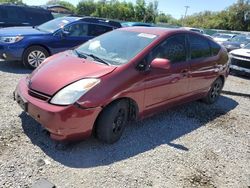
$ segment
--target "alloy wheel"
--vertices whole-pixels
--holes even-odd
[[[46,55],[41,51],[37,50],[30,52],[28,56],[28,62],[31,66],[36,68],[37,67],[46,59]]]
[[[220,94],[221,88],[221,83],[220,82],[216,82],[213,87],[211,91],[211,97],[214,101]]]

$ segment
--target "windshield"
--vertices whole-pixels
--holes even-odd
[[[235,42],[238,42],[243,43],[247,40],[246,36],[237,36],[233,38],[229,41]]]
[[[37,27],[37,29],[47,32],[51,32],[52,33],[59,29],[60,28],[64,27],[65,25],[69,23],[69,21],[64,18],[57,18],[53,20],[52,20],[40,25],[40,26]]]
[[[112,65],[119,65],[126,64],[147,46],[153,41],[157,38],[157,35],[142,33],[124,31],[118,30],[117,30],[107,33],[85,43],[79,47],[77,49],[78,52],[84,54],[91,54],[100,58],[108,62]]]
[[[250,49],[250,43],[249,43],[243,48],[247,49]]]
[[[229,39],[233,37],[229,35],[220,34],[217,36],[215,37],[222,38]]]

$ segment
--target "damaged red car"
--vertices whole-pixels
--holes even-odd
[[[113,143],[119,140],[128,122],[146,117],[170,107],[183,103],[200,99],[211,105],[218,99],[228,73],[228,58],[226,50],[211,39],[194,32],[176,29],[136,27],[117,29],[87,42],[75,49],[56,54],[48,58],[35,70],[28,76],[20,80],[14,93],[14,98],[24,111],[40,123],[43,127],[49,131],[51,138],[59,141],[68,140],[84,139],[93,134],[100,140],[107,143]]]

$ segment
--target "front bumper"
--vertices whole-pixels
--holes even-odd
[[[16,43],[12,44],[8,44],[2,43],[0,41],[0,59],[3,59],[9,61],[21,61],[22,59],[22,55],[24,51],[25,47],[21,44]]]
[[[233,70],[235,72],[239,74],[241,74],[249,76],[250,74],[250,59],[248,58],[242,57],[232,56],[231,54],[230,61],[230,66],[229,66],[231,71]]]
[[[61,106],[53,105],[48,103],[48,102],[34,97],[29,94],[29,90],[26,84],[25,79],[22,79],[19,83],[14,93],[14,97],[20,106],[33,118],[40,123],[43,127],[49,131],[52,139],[60,141],[78,140],[86,138],[90,136],[96,119],[102,108],[100,107],[93,108],[87,109],[83,109],[76,106],[78,105]]]

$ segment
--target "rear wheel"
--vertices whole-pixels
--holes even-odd
[[[44,48],[40,46],[32,46],[28,48],[27,48],[24,53],[23,58],[23,63],[27,68],[34,69],[40,65],[49,55],[48,51]]]
[[[128,104],[125,100],[121,100],[113,103],[106,107],[100,115],[97,120],[96,125],[96,130],[97,138],[102,141],[111,144],[119,140],[123,132],[127,122],[128,118]]]
[[[221,93],[223,86],[223,82],[221,78],[219,78],[215,80],[212,85],[207,95],[203,100],[204,102],[208,104],[212,104],[216,102],[218,99]]]

